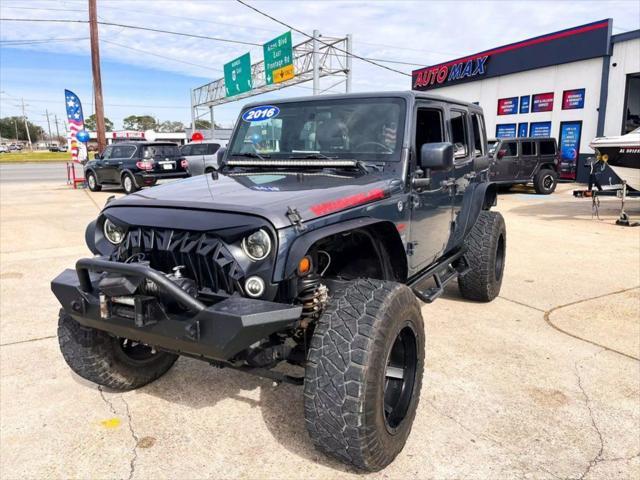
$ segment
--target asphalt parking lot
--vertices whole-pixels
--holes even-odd
[[[523,188],[500,196],[498,208],[506,218],[508,239],[506,271],[501,296],[489,305],[463,301],[454,287],[441,299],[422,309],[427,331],[427,362],[420,406],[408,445],[392,465],[369,478],[510,478],[640,478],[640,229],[615,227],[619,202],[613,198],[601,201],[600,220],[592,218],[590,201],[572,198],[573,185],[561,185],[553,196],[538,196]],[[60,178],[36,179],[22,170],[0,170],[0,453],[2,478],[127,478],[354,478],[362,475],[315,452],[305,431],[301,389],[232,371],[215,369],[202,362],[181,358],[167,375],[145,388],[123,394],[103,391],[72,374],[59,353],[56,336],[58,304],[48,288],[51,278],[82,256],[90,255],[84,243],[84,228],[113,192],[92,193],[64,186],[64,166],[59,164]],[[640,220],[639,203],[629,202],[628,213]]]

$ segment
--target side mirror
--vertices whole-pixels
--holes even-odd
[[[220,169],[223,165],[223,159],[224,159],[227,148],[223,146],[222,146],[217,150],[216,155],[217,163]]]
[[[439,143],[426,143],[422,145],[420,153],[419,162],[421,169],[438,170],[448,170],[453,167],[454,157],[454,149],[452,144],[447,142],[443,142]]]
[[[497,159],[502,159],[506,154],[506,150],[499,150],[496,155]]]

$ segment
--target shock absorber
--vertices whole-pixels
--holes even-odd
[[[302,306],[302,317],[305,318],[317,319],[323,310],[328,300],[328,290],[326,286],[321,283],[321,276],[316,273],[312,273],[299,280],[299,292],[298,299]]]

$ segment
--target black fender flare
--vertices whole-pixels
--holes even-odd
[[[459,215],[456,221],[456,227],[452,242],[448,246],[447,250],[460,246],[473,227],[479,215],[482,210],[488,210],[497,204],[497,187],[495,183],[489,182],[484,182],[480,183],[472,183],[466,190],[463,197],[462,207]],[[470,188],[473,184],[474,188]]]
[[[289,278],[293,275],[297,268],[298,263],[315,243],[324,238],[341,233],[373,226],[377,224],[381,225],[389,222],[381,219],[369,217],[361,217],[325,226],[305,233],[294,240],[289,248],[285,264],[284,274],[284,278]],[[398,241],[401,241],[398,233]]]

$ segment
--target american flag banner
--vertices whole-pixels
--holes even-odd
[[[76,137],[78,132],[84,130],[84,121],[82,107],[81,103],[76,94],[68,90],[65,90],[65,95],[67,118],[69,126],[69,132],[70,150],[73,161],[78,161],[79,147],[79,143]]]

